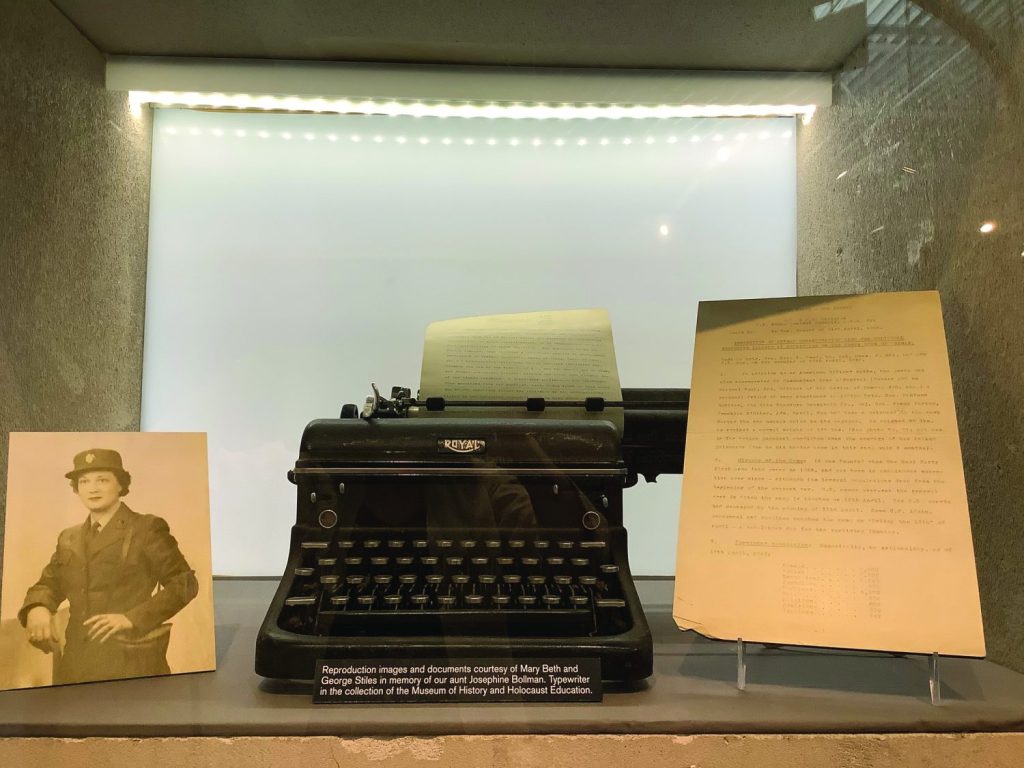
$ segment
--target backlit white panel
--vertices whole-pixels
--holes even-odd
[[[233,575],[280,575],[295,511],[295,489],[284,477],[297,455],[301,429],[312,418],[336,416],[343,402],[361,403],[373,383],[417,387],[423,331],[429,322],[456,316],[604,306],[611,312],[622,384],[628,386],[688,387],[697,300],[793,295],[795,291],[795,128],[793,118],[541,121],[231,113],[163,109],[155,111],[142,421],[144,430],[199,430],[209,432],[215,572]],[[625,491],[634,574],[673,573],[680,476]]]

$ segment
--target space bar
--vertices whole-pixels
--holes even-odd
[[[496,611],[477,609],[447,609],[438,610],[320,611],[318,629],[319,634],[344,636],[361,634],[405,636],[442,634],[480,636],[498,635],[553,637],[589,636],[594,630],[593,616],[589,609],[512,609]]]

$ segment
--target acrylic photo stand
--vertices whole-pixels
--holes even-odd
[[[934,651],[929,658],[929,679],[928,684],[930,701],[933,706],[940,706],[942,702],[941,698],[940,655]],[[736,682],[737,690],[746,691],[747,673],[746,644],[742,638],[738,638],[736,642],[737,671]]]

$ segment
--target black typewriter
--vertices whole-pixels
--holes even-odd
[[[621,492],[642,476],[652,482],[658,474],[682,472],[688,390],[624,390],[622,402],[586,401],[454,402],[433,398],[419,402],[397,387],[388,401],[374,390],[361,415],[353,405],[344,406],[341,418],[315,420],[305,427],[295,468],[287,473],[299,492],[287,568],[260,631],[256,648],[256,672],[267,678],[311,680],[318,659],[486,657],[523,658],[600,657],[605,680],[638,680],[652,673],[652,639],[630,575]],[[587,419],[528,418],[550,407],[576,407],[591,414]],[[523,408],[524,418],[480,417],[478,408]],[[600,416],[612,408],[623,408],[623,431]],[[473,417],[456,416],[456,409],[474,406]]]

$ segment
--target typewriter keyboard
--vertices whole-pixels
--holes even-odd
[[[365,529],[336,536],[303,540],[290,566],[290,586],[279,619],[280,628],[299,634],[329,636],[398,635],[489,635],[565,637],[619,634],[631,628],[630,614],[623,593],[613,539],[580,539],[580,531],[535,530],[523,535],[496,537],[495,531],[446,535]]]

